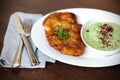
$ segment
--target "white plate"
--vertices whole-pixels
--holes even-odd
[[[116,54],[111,56],[107,56],[107,57],[96,54],[96,52],[94,52],[88,48],[86,46],[85,51],[83,54],[83,55],[77,57],[73,56],[69,56],[69,55],[62,54],[58,51],[56,50],[47,43],[49,42],[47,42],[44,30],[43,25],[42,25],[44,20],[50,13],[46,15],[38,20],[33,26],[32,30],[31,35],[33,42],[39,49],[40,50],[45,54],[50,57],[55,59],[61,62],[69,64],[78,66],[91,67],[104,67],[116,65],[120,64],[120,52]],[[67,12],[65,11],[71,12],[75,14],[76,14],[78,23],[80,23],[84,25],[86,22],[92,19],[99,18],[106,18],[119,21],[120,23],[120,16],[116,14],[109,12],[101,10],[85,8],[73,8],[69,9],[59,10],[56,12]]]

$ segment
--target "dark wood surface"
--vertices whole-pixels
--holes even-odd
[[[17,68],[17,69],[4,68],[0,66],[0,80],[120,80],[120,65],[104,68],[93,68],[79,67],[66,64],[65,64],[58,61],[54,64],[51,63],[47,63],[47,67],[44,69],[21,69]],[[46,14],[53,11],[66,8],[83,8],[81,7],[88,8],[95,8],[110,11],[120,15],[120,0],[0,0],[0,51],[2,50],[4,37],[7,27],[10,15],[14,13],[15,12],[19,12],[34,13],[38,13]]]

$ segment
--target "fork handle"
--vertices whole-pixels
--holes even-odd
[[[26,36],[22,34],[23,35],[21,35],[24,43],[27,50],[30,61],[32,66],[34,66],[38,64],[39,64],[39,62],[32,49],[28,40]]]
[[[21,58],[23,47],[23,41],[21,39],[17,48],[17,50],[13,59],[12,64],[13,67],[19,67],[21,62]]]

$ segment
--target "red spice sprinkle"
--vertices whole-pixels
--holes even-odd
[[[112,34],[109,34],[110,37],[112,37]]]
[[[87,32],[89,32],[88,28],[86,31]]]
[[[112,42],[108,39],[113,36],[111,35],[113,34],[108,33],[111,32],[113,32],[113,28],[109,25],[108,24],[104,24],[100,26],[101,30],[98,32],[103,36],[101,37],[100,38],[100,39],[103,45],[106,47],[110,46],[110,42]]]

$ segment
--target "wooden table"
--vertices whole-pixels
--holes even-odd
[[[0,80],[120,80],[120,65],[104,68],[94,68],[78,67],[62,63],[58,61],[54,64],[50,63],[47,63],[47,67],[44,69],[18,69],[20,68],[14,69],[0,67]],[[34,13],[38,13],[46,14],[53,11],[66,8],[83,8],[81,7],[88,8],[95,8],[110,11],[120,15],[120,0],[82,0],[0,0],[0,52],[2,49],[3,45],[3,41],[4,37],[7,27],[10,15],[14,13],[15,12],[19,12]]]

